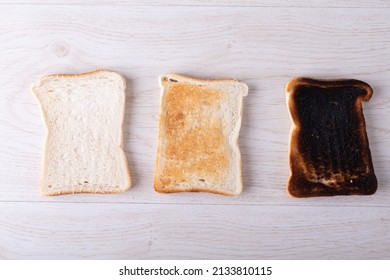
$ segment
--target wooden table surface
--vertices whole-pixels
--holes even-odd
[[[311,1],[307,0],[249,1],[207,0],[189,1],[117,1],[89,0],[80,5],[74,0],[68,1],[28,0],[8,1],[0,0],[0,258],[11,259],[215,259],[390,259],[390,1]],[[38,186],[45,130],[38,106],[29,89],[42,75],[53,73],[82,73],[100,68],[114,70],[125,76],[128,80],[126,111],[124,126],[124,146],[130,164],[133,186],[130,191],[116,195],[93,195],[89,194],[46,197],[39,195]],[[157,76],[171,72],[203,78],[236,78],[248,84],[250,93],[244,100],[244,112],[240,140],[243,163],[244,192],[238,198],[203,193],[184,193],[165,195],[154,192],[153,180],[157,142],[160,87]],[[288,154],[290,120],[286,105],[285,84],[296,75],[317,78],[356,78],[369,83],[374,89],[373,98],[363,106],[375,170],[379,183],[378,192],[372,196],[359,196],[295,199],[288,196],[285,187],[289,175]]]

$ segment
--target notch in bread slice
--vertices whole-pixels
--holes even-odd
[[[307,78],[297,78],[290,81],[286,86],[288,108],[293,122],[290,137],[290,164],[291,174],[287,188],[288,193],[294,197],[332,196],[337,195],[369,195],[375,193],[377,186],[377,181],[374,171],[365,124],[362,105],[362,101],[368,101],[373,93],[372,88],[366,83],[356,80],[337,80],[331,81],[315,80]]]
[[[242,116],[242,98],[248,94],[248,86],[234,79],[208,80],[198,79],[176,74],[167,74],[159,78],[162,86],[158,147],[154,185],[156,191],[162,193],[185,192],[197,192],[201,191],[227,195],[237,195],[242,192],[241,161],[238,140]]]
[[[40,190],[43,195],[55,195],[75,193],[117,193],[129,189],[131,184],[129,169],[122,142],[122,125],[125,107],[125,92],[126,82],[122,76],[114,72],[98,70],[93,72],[81,74],[67,74],[49,75],[42,78],[32,89],[40,105],[45,124],[47,129],[40,184]]]

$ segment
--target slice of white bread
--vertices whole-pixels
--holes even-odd
[[[77,193],[116,193],[124,191],[130,188],[131,182],[127,160],[122,145],[123,140],[122,125],[125,107],[125,91],[126,83],[124,78],[117,73],[103,70],[98,70],[93,72],[81,74],[69,74],[49,75],[42,78],[32,89],[33,93],[39,102],[47,130],[46,136],[40,185],[42,195],[55,195]]]
[[[228,195],[239,195],[242,191],[241,158],[238,143],[238,139],[242,116],[242,98],[248,94],[248,86],[233,79],[209,80],[203,80],[175,74],[168,74],[160,77],[162,89],[160,112],[159,138],[154,185],[155,191],[163,193],[168,193],[190,191],[196,192],[200,191]]]

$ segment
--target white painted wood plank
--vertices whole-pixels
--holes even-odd
[[[390,11],[385,9],[306,9],[186,7],[33,6],[9,6],[0,9],[0,71],[0,153],[0,201],[35,201],[157,203],[244,204],[271,205],[326,205],[387,206],[390,199],[390,127],[389,120],[390,56]],[[117,71],[128,78],[127,105],[125,123],[125,147],[130,163],[134,186],[130,191],[119,195],[79,195],[43,198],[37,190],[44,133],[44,127],[37,104],[28,89],[42,74],[91,71],[96,68],[105,68]],[[226,197],[215,195],[190,193],[167,195],[154,193],[152,185],[155,159],[160,91],[157,78],[161,73],[174,72],[208,78],[235,77],[248,84],[251,90],[244,102],[244,114],[240,142],[243,159],[244,193],[239,197]],[[293,77],[302,75],[320,78],[352,78],[361,79],[371,84],[375,92],[371,101],[364,106],[375,170],[379,181],[378,193],[370,197],[345,197],[298,200],[287,197],[285,186],[289,174],[288,161],[288,148],[290,121],[285,103],[284,85]]]
[[[152,205],[95,204],[41,203],[0,203],[0,258],[13,259],[182,259],[355,259],[390,259],[390,207],[374,207],[368,211],[365,207],[268,207],[246,206]]]
[[[0,4],[13,4],[56,5],[111,5],[109,6],[117,5],[140,6],[203,6],[240,7],[244,6],[257,7],[334,7],[338,8],[342,7],[347,8],[389,8],[390,4],[389,1],[383,0],[373,0],[369,1],[357,0],[319,0],[315,1],[305,0],[247,0],[243,1],[237,0],[114,0],[116,1],[108,0],[86,0],[82,1],[76,0],[56,0],[52,1],[48,0],[16,0],[12,1],[8,0],[0,0]]]

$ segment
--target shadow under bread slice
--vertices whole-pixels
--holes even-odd
[[[362,106],[362,101],[368,101],[373,93],[372,88],[366,83],[356,80],[344,80],[324,81],[305,78],[297,78],[290,81],[286,86],[287,98],[287,103],[293,123],[290,136],[290,164],[291,174],[287,188],[288,193],[294,197],[306,197],[344,195],[369,195],[375,193],[377,186],[377,180],[375,175],[370,152]]]

